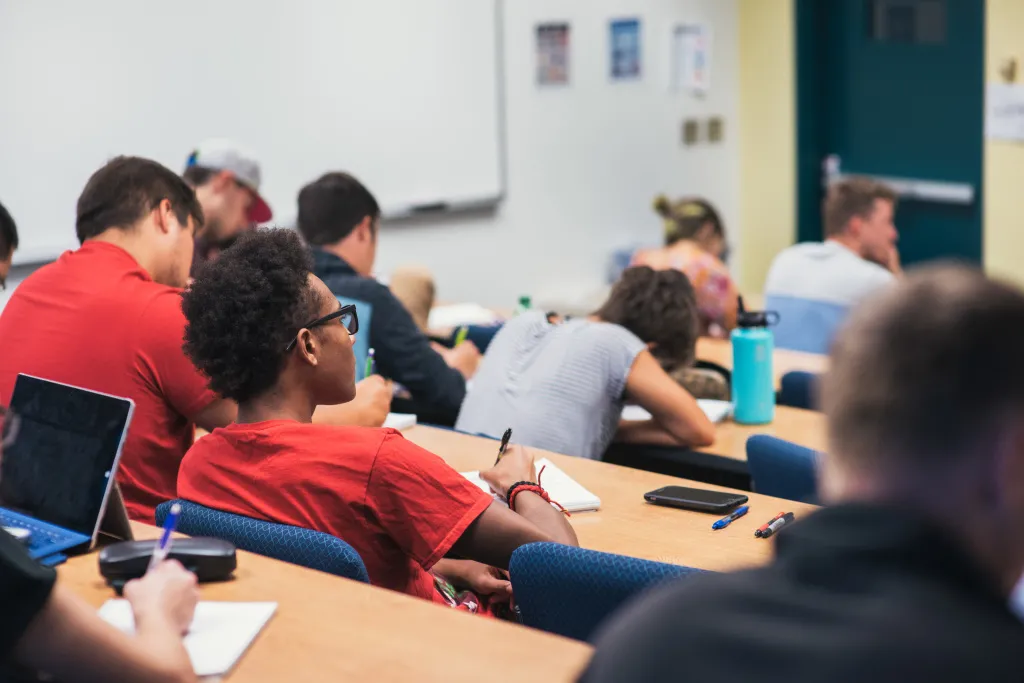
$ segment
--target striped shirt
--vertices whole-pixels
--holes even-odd
[[[619,325],[578,319],[559,324],[549,324],[543,312],[531,311],[510,320],[493,339],[472,381],[456,424],[456,429],[498,438],[510,426],[513,430],[513,443],[591,459],[600,459],[615,435],[622,410],[626,383],[636,356],[647,347],[638,337]]]

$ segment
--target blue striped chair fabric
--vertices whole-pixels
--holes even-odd
[[[802,502],[817,503],[817,483],[816,474],[818,454],[811,449],[767,435],[754,435],[748,439],[746,445],[748,465],[755,491],[762,494]]]
[[[839,327],[845,319],[849,310],[848,306],[821,301],[781,295],[766,294],[765,301],[766,310],[776,311],[779,315],[779,321],[772,329],[776,348],[823,354],[827,353],[832,340]]]
[[[365,565],[356,551],[347,543],[332,535],[309,529],[265,521],[212,509],[186,500],[162,502],[156,509],[156,524],[161,527],[174,502],[181,503],[182,508],[177,527],[178,531],[191,536],[209,536],[229,541],[240,549],[323,572],[367,583],[369,579]]]
[[[509,570],[517,607],[525,625],[579,640],[588,640],[602,621],[628,600],[654,585],[671,579],[703,573],[703,570],[551,543],[533,543],[518,548],[512,555]]]

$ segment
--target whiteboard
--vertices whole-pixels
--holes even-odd
[[[497,200],[503,193],[498,0],[181,0],[174,2],[127,0],[17,0],[0,2],[0,198],[18,222],[21,243],[16,263],[46,261],[77,245],[74,230],[75,203],[89,175],[113,155],[128,154],[150,157],[181,173],[189,152],[204,139],[225,136],[252,150],[263,168],[263,194],[274,212],[274,223],[293,224],[298,189],[324,172],[341,169],[357,175],[378,198],[386,215],[402,215],[415,205],[470,205]]]

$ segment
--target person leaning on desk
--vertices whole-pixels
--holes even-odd
[[[95,610],[58,582],[56,572],[35,562],[19,541],[0,529],[0,680],[20,671],[45,672],[63,681],[179,682],[195,680],[193,668],[182,643],[182,637],[191,621],[198,598],[195,576],[175,561],[167,561],[141,579],[130,582],[125,586],[124,595],[132,605],[137,632],[134,636],[126,635],[100,618]],[[9,421],[4,419],[4,434],[14,436],[7,428]],[[0,420],[5,411],[0,406]]]

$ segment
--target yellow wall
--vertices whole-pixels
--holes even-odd
[[[739,96],[740,163],[740,254],[739,285],[743,292],[761,292],[772,259],[780,250],[793,243],[796,235],[795,100],[795,51],[794,0],[739,0],[740,91]]]
[[[984,208],[984,263],[989,272],[1024,284],[1024,204],[1021,200],[1021,193],[1024,188],[1024,144],[1009,142],[986,142],[984,146],[983,204]],[[1010,57],[1018,61],[1018,83],[1024,82],[1024,0],[988,0],[986,23],[986,78],[988,82],[1000,81],[999,66]]]

